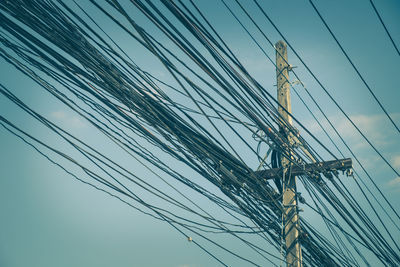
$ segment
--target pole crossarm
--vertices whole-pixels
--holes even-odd
[[[347,171],[352,169],[352,161],[349,157],[344,159],[334,160],[322,162],[308,164],[302,165],[291,165],[290,169],[291,175],[297,176],[310,174],[313,175],[318,175],[322,172],[325,176],[329,176],[330,172],[341,171]],[[284,168],[273,168],[266,170],[255,171],[257,177],[261,179],[275,179],[278,175],[278,177],[282,177]]]

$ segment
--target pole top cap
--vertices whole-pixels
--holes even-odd
[[[286,49],[287,45],[283,40],[280,40],[275,44],[275,48],[278,49],[280,47],[282,47]]]

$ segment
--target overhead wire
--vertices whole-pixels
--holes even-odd
[[[384,22],[375,5],[373,1],[371,0],[370,1],[370,3],[381,24],[385,31],[385,32],[389,38],[394,48],[399,56],[400,56],[400,52],[399,49],[393,39]]]
[[[365,86],[378,104],[381,109],[389,120],[393,126],[394,126],[398,133],[400,133],[400,129],[393,120],[393,119],[389,114],[377,97],[358,69],[350,58],[348,54],[338,40],[336,36],[332,31],[328,24],[312,1],[313,0],[309,0],[309,2],[318,16],[321,20],[328,31],[339,47],[342,52],[353,68]]]
[[[87,113],[87,117],[109,138],[162,171],[212,200],[229,214],[233,212],[248,218],[256,227],[250,227],[242,222],[241,227],[247,228],[246,233],[258,234],[278,250],[281,243],[281,205],[279,196],[269,184],[259,179],[238,152],[244,145],[253,156],[261,158],[254,145],[243,138],[243,130],[268,144],[266,138],[256,132],[261,129],[276,146],[284,152],[288,146],[293,155],[301,159],[306,155],[285,140],[276,127],[282,123],[294,134],[295,129],[282,120],[273,104],[277,102],[244,68],[219,35],[216,40],[181,1],[182,10],[175,2],[165,1],[161,2],[181,24],[197,39],[200,46],[206,48],[212,59],[208,59],[162,13],[160,9],[149,1],[131,1],[135,6],[182,50],[187,57],[205,73],[205,78],[201,78],[183,61],[166,48],[132,19],[118,2],[110,0],[106,3],[130,22],[137,34],[133,33],[96,2],[90,2],[100,10],[159,60],[181,87],[181,91],[194,107],[174,101],[157,86],[153,78],[140,68],[120,49],[122,56],[110,47],[105,40],[76,15],[74,22],[68,14],[75,14],[72,9],[61,10],[65,3],[58,1],[60,5],[35,2],[32,6],[21,5],[38,17],[29,17],[24,9],[17,9],[14,4],[0,5],[1,9],[45,38],[47,42],[72,56],[74,62],[20,27],[0,12],[1,19],[5,22],[2,28],[13,36],[22,46],[14,46],[4,37],[1,41],[31,66],[38,69],[62,85],[98,115]],[[180,161],[221,190],[235,205],[226,202],[176,172],[128,134],[125,129],[156,147],[176,160]],[[333,245],[314,229],[303,228],[310,235],[305,243],[309,249],[304,255],[306,261],[313,265],[326,263],[345,262],[351,255],[346,256],[341,249],[342,244]],[[207,233],[224,232],[236,235],[242,232],[228,229],[235,226],[206,216],[214,226],[200,223],[135,199],[161,216],[173,216],[169,223],[200,234],[204,239],[224,250],[220,245],[196,231]],[[379,259],[392,263],[398,261],[392,252],[386,257],[383,251],[390,251],[385,238],[380,235],[344,191],[340,191],[366,228],[367,238],[361,242],[379,241],[373,249]],[[45,87],[62,102],[80,109],[77,103],[72,102],[66,95],[49,87],[46,83],[1,48],[0,55],[23,72]],[[224,99],[226,107],[184,74],[171,60],[186,68],[217,95],[219,89],[206,80],[210,79],[228,94]],[[89,156],[88,160],[112,178],[111,165],[75,145],[71,144],[80,151]],[[338,199],[333,190],[320,191],[346,219],[345,206],[337,204]],[[231,144],[223,128],[211,120],[217,118],[240,139],[241,144]],[[268,261],[276,256],[237,236],[243,242]],[[194,118],[200,114],[219,134],[218,138]],[[121,193],[130,189],[116,181],[122,188],[112,186]],[[46,23],[53,26],[52,32],[42,21],[37,19],[41,16],[47,18]],[[256,264],[231,251],[229,253],[251,264]],[[194,214],[192,209],[187,209],[175,200],[170,199],[173,203]],[[283,153],[293,164],[300,165],[287,154]],[[359,221],[347,220],[349,225],[359,225]],[[309,134],[324,148],[326,147],[306,129]],[[88,176],[98,177],[86,169]],[[164,191],[160,191],[161,196],[169,198]],[[83,27],[89,30],[94,36],[87,34]],[[215,118],[211,117],[208,111],[212,111]],[[241,126],[241,130],[237,131],[235,126]],[[39,62],[39,57],[47,66]],[[213,66],[214,60],[219,65]],[[158,80],[160,85],[167,86]]]

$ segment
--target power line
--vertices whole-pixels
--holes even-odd
[[[382,110],[393,125],[400,134],[400,129],[395,123],[384,107],[379,100],[366,81],[352,61],[349,56],[332,31],[312,1],[313,0],[309,0],[309,2],[312,6],[314,10],[323,23],[326,28],[329,32],[342,52],[345,56],[353,68],[356,72],[358,76],[371,94]],[[370,0],[371,4],[373,4],[371,0]]]
[[[370,0],[371,6],[373,7],[374,11],[382,25],[391,42],[397,53],[400,57],[400,52],[392,37],[387,28],[381,17],[374,4],[372,0]]]

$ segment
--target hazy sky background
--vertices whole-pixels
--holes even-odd
[[[120,202],[73,179],[18,139],[0,127],[1,154],[0,167],[0,215],[0,266],[8,267],[87,266],[160,266],[173,267],[218,266],[217,262],[172,229],[168,224],[157,221],[136,211]],[[400,148],[399,135],[376,104],[307,1],[262,1],[264,7],[289,41],[335,98],[398,171],[400,171]],[[399,58],[367,0],[337,1],[315,1],[318,8],[358,68],[396,123],[400,125]],[[0,81],[9,88],[19,97],[52,120],[115,157],[119,155],[119,151],[103,142],[91,126],[13,68],[0,59]],[[297,72],[306,86],[310,90],[374,177],[375,181],[396,208],[400,192],[400,177],[396,177],[360,138],[313,80],[289,49],[289,62],[297,67]],[[242,30],[219,1],[197,1],[205,14],[252,74],[271,94],[275,94],[275,70]],[[56,144],[57,139],[6,99],[0,96],[0,114],[35,135]],[[132,40],[124,40],[125,36],[113,31],[113,25],[102,22],[106,28],[126,51],[145,68],[155,75],[168,80],[165,69],[155,60],[141,53]],[[396,44],[400,45],[400,2],[395,0],[382,0],[375,3]],[[293,113],[323,141],[330,145],[297,98],[293,95],[292,104]],[[274,43],[281,39],[268,22],[260,14],[249,1],[240,1],[248,3],[251,12]],[[126,157],[120,160],[139,176],[148,174],[139,164],[130,162]],[[228,257],[227,261],[230,266],[246,266]],[[269,55],[274,58],[273,50],[262,40]],[[139,18],[145,27],[153,28],[146,20]],[[234,10],[239,11],[233,1],[226,1]],[[79,1],[84,5],[91,8],[87,1]],[[250,29],[255,32],[254,28],[245,20]],[[297,87],[303,96],[302,88]]]

